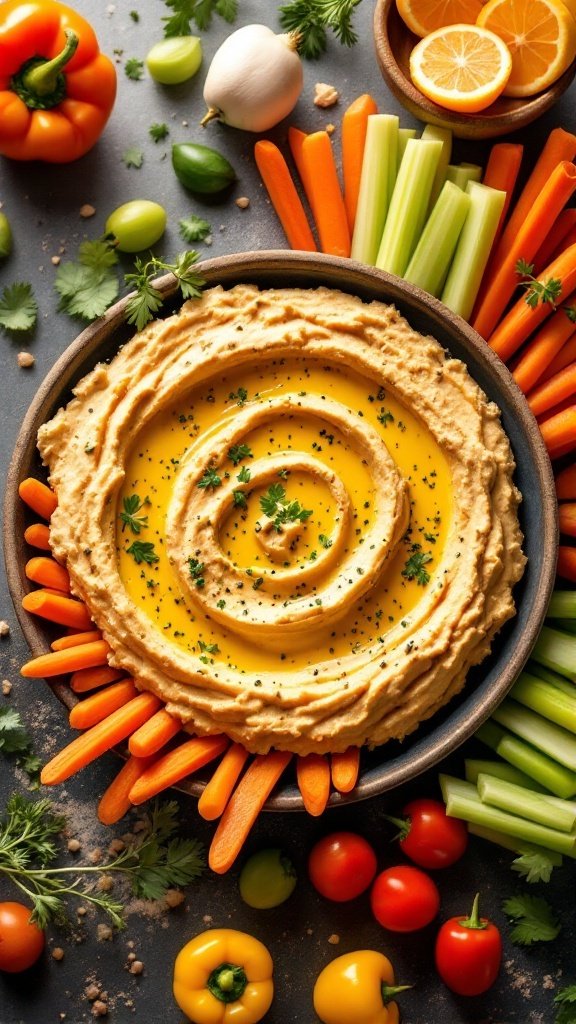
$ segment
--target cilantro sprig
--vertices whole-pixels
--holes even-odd
[[[115,239],[110,236],[101,239],[81,242],[77,262],[67,261],[59,266],[55,278],[54,286],[60,297],[59,308],[70,315],[80,317],[86,320],[91,320],[101,316],[117,297],[119,292],[119,282],[115,267],[118,262]]]
[[[147,499],[141,500],[138,494],[134,494],[123,498],[123,509],[120,513],[119,517],[122,523],[122,532],[128,526],[134,534],[140,534],[141,530],[148,526],[148,517],[137,514],[146,503]]]
[[[39,779],[41,764],[40,758],[34,754],[32,740],[26,729],[19,713],[16,709],[8,706],[2,706],[0,710],[0,752],[5,755],[14,757],[17,766],[21,768],[28,776],[30,783],[30,788],[39,788]]]
[[[5,287],[0,298],[0,327],[8,331],[20,332],[28,330],[35,326],[37,318],[38,306],[32,290],[31,284],[27,282],[19,282]]]
[[[304,522],[313,514],[313,510],[303,508],[299,501],[288,499],[285,489],[281,484],[275,483],[269,486],[267,493],[260,498],[260,506],[262,511],[272,522],[277,531],[281,533],[283,525],[294,522]]]
[[[524,893],[510,898],[504,901],[502,907],[503,911],[514,923],[510,933],[510,938],[513,943],[519,945],[531,945],[536,942],[552,941],[558,936],[561,927],[549,903],[543,898]]]
[[[529,883],[546,882],[550,880],[554,865],[550,857],[544,849],[541,851],[533,851],[524,853],[518,856],[512,861],[511,868]]]
[[[126,549],[126,553],[132,555],[136,564],[153,564],[159,561],[159,557],[156,553],[154,547],[154,543],[150,542],[135,541]]]
[[[194,268],[200,255],[192,249],[179,254],[172,264],[151,256],[148,260],[136,257],[134,272],[125,274],[125,283],[135,290],[135,294],[130,296],[127,303],[127,323],[136,325],[139,331],[150,321],[163,303],[163,296],[154,285],[153,278],[162,270],[172,273],[176,278],[183,297],[187,299],[200,297],[204,281]]]
[[[184,241],[189,244],[205,240],[211,234],[212,230],[210,223],[202,218],[195,215],[192,215],[179,221],[179,232]]]
[[[576,1024],[576,983],[562,988],[554,997],[554,1003],[558,1008],[555,1019],[555,1024]]]
[[[210,25],[213,14],[217,14],[226,22],[231,23],[236,19],[238,8],[238,0],[165,0],[166,4],[173,12],[171,16],[163,18],[165,37],[192,35],[191,22],[194,22],[197,28],[202,31],[206,30]]]
[[[331,30],[341,44],[350,47],[357,42],[358,37],[353,28],[352,21],[354,10],[361,0],[290,0],[290,2],[280,7],[280,23],[285,32],[293,33],[299,37],[298,50],[304,58],[318,59],[327,47],[327,29]]]
[[[407,560],[401,573],[402,576],[409,581],[415,580],[418,585],[423,586],[427,585],[430,579],[430,574],[424,567],[432,561],[432,555],[428,552],[421,551],[419,545],[414,545],[414,549]]]
[[[550,278],[544,282],[534,276],[534,265],[520,258],[515,265],[516,272],[522,279],[519,285],[526,289],[525,301],[532,309],[536,309],[539,303],[550,303],[554,309],[562,291],[562,280],[555,278]]]

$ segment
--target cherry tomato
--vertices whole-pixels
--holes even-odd
[[[382,926],[392,931],[403,932],[411,932],[424,927],[432,921],[439,911],[440,899],[436,883],[426,874],[415,867],[402,865],[389,868],[380,873],[374,883],[371,893],[371,905],[373,914]]]
[[[309,876],[312,883],[321,895],[333,901],[344,902],[355,898],[367,889],[374,878],[377,868],[377,860],[373,848],[364,838],[354,833],[342,831],[330,834],[316,843],[310,854],[308,865]]]
[[[36,925],[30,922],[31,912],[30,908],[16,902],[1,902],[0,907],[0,970],[11,973],[17,973],[25,970],[34,964],[41,954],[44,948],[45,940],[43,931]]]
[[[239,881],[240,893],[243,900],[250,906],[257,909],[266,909],[278,906],[287,900],[292,893],[297,883],[297,876],[291,861],[284,855],[280,849],[263,849],[251,856],[245,864],[241,872]]]
[[[401,825],[400,846],[407,857],[420,866],[427,869],[438,869],[452,865],[465,853],[468,840],[467,828],[463,821],[447,816],[444,804],[432,799],[416,799],[406,805],[402,810],[407,819],[402,822],[390,819]]]
[[[139,252],[154,245],[164,233],[167,219],[166,213],[162,206],[152,201],[142,199],[129,201],[114,210],[109,216],[106,222],[105,229],[107,234],[112,234],[116,237],[118,249],[123,252]]]
[[[502,943],[498,928],[487,919],[478,917],[478,896],[476,894],[470,918],[453,917],[442,925],[436,938],[435,957],[437,970],[445,984],[455,993],[465,996],[474,996],[484,993],[493,985],[498,975],[502,956]]]

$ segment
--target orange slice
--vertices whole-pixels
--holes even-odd
[[[411,31],[418,36],[422,37],[442,27],[459,23],[475,24],[483,5],[482,0],[423,0],[396,0],[398,12],[403,20]]]
[[[439,29],[420,40],[410,55],[410,73],[415,86],[431,100],[448,109],[460,112],[473,113],[485,109],[502,93],[510,75],[512,65],[511,56],[504,42],[492,32],[474,25],[457,24]]]
[[[563,0],[489,0],[480,13],[477,24],[498,34],[506,43],[512,55],[512,72],[504,92],[506,96],[520,97],[531,96],[547,88],[562,75],[576,57],[576,23]]]

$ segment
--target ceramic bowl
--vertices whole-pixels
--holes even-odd
[[[452,355],[464,361],[474,379],[501,409],[503,425],[511,442],[517,465],[515,481],[523,494],[520,515],[528,563],[524,576],[515,591],[517,614],[495,638],[491,656],[470,672],[464,691],[402,743],[392,742],[364,754],[358,787],[346,797],[333,793],[332,804],[371,797],[406,782],[437,763],[471,736],[504,697],[528,658],[543,620],[554,581],[557,546],[556,506],[551,468],[536,421],[506,367],[464,320],[450,313],[442,303],[392,275],[340,258],[298,252],[266,251],[225,256],[203,262],[200,269],[208,285],[229,287],[244,281],[262,286],[305,287],[325,286],[340,289],[368,301],[376,299],[394,303],[418,332],[434,335]],[[29,554],[23,540],[23,530],[32,520],[18,496],[18,483],[28,475],[43,476],[35,441],[39,426],[70,398],[72,388],[97,362],[109,359],[134,331],[125,324],[125,298],[89,327],[65,351],[41,385],[20,429],[7,480],[4,537],[8,582],[18,618],[33,655],[45,653],[54,635],[47,626],[21,609],[21,599],[31,588],[23,570]],[[287,779],[268,802],[269,810],[299,810],[303,806],[294,780]],[[172,276],[161,279],[158,286],[166,298],[164,312],[172,312],[179,304]],[[77,700],[63,679],[50,681],[53,690],[68,708]],[[201,778],[179,787],[197,795],[203,787]]]
[[[545,91],[526,99],[501,96],[483,112],[467,115],[446,110],[427,98],[413,85],[409,70],[409,59],[412,50],[419,40],[408,28],[398,13],[395,0],[377,0],[374,16],[374,34],[377,57],[382,74],[391,91],[411,114],[423,121],[451,129],[455,137],[475,139],[492,138],[508,134],[529,124],[553,106],[570,85],[576,73],[576,60],[557,81]]]

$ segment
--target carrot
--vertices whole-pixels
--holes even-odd
[[[75,632],[60,638],[52,642],[50,646],[53,651],[63,650],[75,647],[87,643],[102,639],[102,634],[97,630],[91,630],[83,632]]]
[[[310,176],[303,157],[303,143],[307,136],[306,133],[292,126],[288,131],[288,139],[290,150],[307,198],[314,216],[315,216],[311,201],[311,191]]]
[[[491,147],[482,182],[485,185],[506,193],[506,197],[496,235],[494,244],[496,244],[501,233],[510,207],[513,193],[523,157],[523,148],[522,144],[506,143],[497,143]]]
[[[25,611],[60,625],[71,626],[78,630],[88,630],[93,623],[89,611],[84,603],[66,596],[62,592],[52,593],[42,589],[27,593],[22,600],[22,606]]]
[[[198,811],[205,820],[214,820],[222,815],[243,768],[249,755],[247,750],[240,743],[233,743],[228,749],[205,787],[198,801]]]
[[[570,502],[560,504],[559,511],[559,523],[560,533],[576,537],[576,503]]]
[[[362,166],[368,122],[368,117],[378,113],[378,106],[373,97],[366,93],[360,96],[350,104],[344,113],[341,125],[341,138],[342,168],[344,187],[344,200],[350,235],[353,233],[359,193]]]
[[[250,831],[272,790],[289,763],[292,756],[289,752],[272,751],[268,754],[257,756],[251,763],[231,797],[218,824],[211,843],[208,860],[209,866],[216,874],[223,874],[230,868],[236,859]]]
[[[352,746],[342,753],[336,753],[331,756],[331,769],[332,783],[335,789],[341,792],[349,792],[355,787],[359,772],[360,748]]]
[[[528,396],[528,403],[535,416],[539,416],[553,408],[561,402],[568,398],[573,398],[576,393],[576,362],[571,364],[549,380],[535,388]]]
[[[121,742],[156,712],[162,702],[152,693],[140,693],[126,704],[71,742],[43,767],[41,774],[41,782],[45,785],[54,785],[63,782],[117,744]]]
[[[131,755],[106,790],[100,800],[97,810],[97,814],[100,822],[106,825],[112,825],[119,821],[133,807],[129,798],[129,793],[133,786],[151,762],[152,758],[138,758]]]
[[[305,170],[305,178],[308,182],[305,186],[317,227],[322,251],[336,256],[349,257],[351,244],[349,228],[329,135],[324,131],[318,131],[306,136],[302,143],[302,158]]]
[[[182,729],[182,723],[167,712],[165,708],[161,709],[129,738],[129,749],[131,754],[138,757],[145,757],[156,753],[172,738]]]
[[[558,557],[556,570],[558,575],[563,578],[576,583],[576,547],[571,547],[560,545],[558,551]]]
[[[576,226],[576,208],[569,208],[561,211],[556,218],[533,260],[535,267],[535,272],[539,273],[541,269],[545,267],[558,252],[567,247],[567,237]]]
[[[552,361],[561,350],[576,328],[570,320],[563,309],[558,309],[550,318],[527,345],[513,371],[513,375],[518,385],[525,394],[539,381]]]
[[[52,558],[44,556],[37,556],[28,560],[25,566],[25,573],[28,579],[45,587],[68,593],[70,592],[70,579],[67,570]]]
[[[576,463],[572,463],[557,474],[555,478],[555,487],[558,500],[572,500],[576,501]]]
[[[35,658],[25,664],[21,669],[21,675],[27,678],[46,678],[62,674],[75,672],[81,669],[107,665],[107,657],[111,649],[105,640],[99,640],[69,649],[45,654]]]
[[[70,679],[70,686],[74,693],[79,693],[87,692],[116,681],[121,678],[124,674],[123,670],[113,668],[107,665],[105,665],[95,667],[82,669],[74,672]]]
[[[558,457],[576,446],[576,404],[554,414],[540,423],[540,430],[550,458]]]
[[[287,164],[278,147],[268,140],[260,140],[255,144],[254,153],[257,166],[275,211],[279,219],[291,249],[315,252],[317,248],[302,204],[293,181]]]
[[[146,769],[131,789],[129,796],[132,803],[138,805],[185,778],[221,754],[228,744],[227,737],[220,736],[196,737],[185,742],[162,756]]]
[[[71,710],[69,716],[69,724],[71,728],[83,730],[90,728],[98,723],[134,698],[138,692],[132,678],[126,678],[107,687],[79,702]]]
[[[553,170],[519,228],[516,235],[509,245],[506,255],[500,259],[499,265],[492,275],[484,299],[480,304],[474,317],[472,326],[482,337],[489,338],[518,283],[516,264],[521,258],[530,264],[548,233],[551,221],[557,217],[576,188],[576,167],[570,161],[562,161]]]
[[[330,765],[328,759],[322,755],[313,753],[306,756],[298,756],[296,766],[297,781],[306,811],[313,816],[319,816],[325,811],[330,792]]]
[[[35,523],[27,527],[24,533],[24,539],[30,546],[46,550],[50,550],[50,531],[47,525],[39,523]]]
[[[540,378],[540,383],[543,383],[549,379],[572,362],[576,361],[576,325],[573,325],[574,332],[568,339],[549,365]]]
[[[19,486],[19,494],[22,500],[35,512],[44,519],[49,520],[57,505],[57,497],[53,490],[43,483],[35,478],[30,477],[23,480]]]
[[[536,307],[532,308],[526,301],[526,295],[523,295],[511,309],[488,339],[489,346],[506,362],[526,339],[552,312],[554,307],[550,303],[539,301]],[[572,292],[576,286],[576,244],[563,251],[557,259],[552,261],[538,279],[540,283],[544,284],[551,279],[559,279],[562,283],[561,295],[565,296]]]

